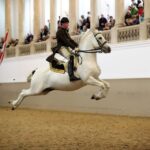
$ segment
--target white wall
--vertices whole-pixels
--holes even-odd
[[[150,78],[150,58],[149,60],[150,52],[150,40],[146,40],[148,41],[142,41],[127,43],[121,44],[111,45],[113,51],[109,54],[98,54],[98,63],[101,68],[102,71],[101,78],[106,79],[113,79],[134,78]],[[11,82],[25,82],[28,75],[32,70],[38,67],[43,67],[41,66],[48,64],[45,60],[45,58],[50,54],[48,53],[42,53],[44,54],[39,54],[28,56],[23,56],[12,58],[4,59],[4,61],[0,67],[0,83]]]

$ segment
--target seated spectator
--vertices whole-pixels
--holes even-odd
[[[103,30],[103,27],[104,29],[106,22],[107,24],[107,19],[105,18],[103,14],[102,14],[100,19],[99,20],[99,30]]]
[[[20,41],[17,39],[12,39],[14,38],[10,39],[10,40],[7,45],[6,47],[9,48],[11,46],[15,47],[18,43]]]
[[[37,42],[44,41],[48,39],[49,38],[49,34],[48,36],[49,32],[48,28],[45,24],[44,28],[42,28],[38,39]]]
[[[47,36],[49,33],[48,25],[47,27],[45,24],[44,29],[44,36]]]
[[[137,5],[133,5],[132,3],[131,8],[131,16],[137,16],[138,14],[138,10],[136,6]]]
[[[135,25],[139,24],[140,23],[139,20],[139,16],[138,15],[134,17],[133,16],[132,24]]]
[[[113,19],[113,16],[110,16],[109,19],[110,26],[111,28],[114,27],[115,23],[115,19]]]
[[[132,25],[132,16],[130,11],[128,9],[128,11],[125,16],[125,22],[126,26],[128,26]]]
[[[110,30],[111,28],[111,24],[109,23],[105,23],[105,28],[104,26],[103,30]]]
[[[31,34],[27,34],[26,39],[25,37],[25,42],[23,43],[28,44],[31,42],[32,42],[33,38],[33,35]]]
[[[0,49],[2,49],[4,41],[4,40],[3,36],[0,40]]]
[[[136,4],[135,0],[131,0],[132,4],[130,5],[133,5],[137,7],[137,2]]]

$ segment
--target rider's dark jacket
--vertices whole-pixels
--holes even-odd
[[[73,40],[71,38],[69,34],[67,29],[61,28],[57,31],[56,35],[57,43],[60,47],[62,46],[69,47],[73,49],[79,45]]]

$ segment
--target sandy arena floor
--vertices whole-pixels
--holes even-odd
[[[130,117],[105,115],[93,114],[77,113],[61,112],[42,110],[23,109],[19,108],[15,111],[11,111],[10,108],[0,108],[0,150],[150,150],[150,118]]]

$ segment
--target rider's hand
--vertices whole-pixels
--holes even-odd
[[[72,50],[73,55],[74,54],[78,54],[77,53],[79,50],[80,49],[76,47],[76,48]]]
[[[79,51],[79,48],[77,47],[73,50],[78,51]]]

